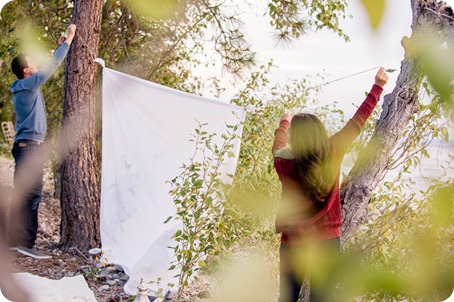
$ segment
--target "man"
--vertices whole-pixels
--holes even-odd
[[[14,107],[17,119],[15,141],[12,151],[15,162],[14,183],[15,187],[11,207],[9,229],[9,239],[11,248],[22,254],[38,259],[46,259],[51,257],[35,249],[38,225],[38,209],[42,193],[42,183],[44,163],[44,151],[43,144],[47,129],[46,110],[43,95],[40,89],[41,85],[46,82],[59,66],[66,56],[75,34],[76,25],[72,24],[67,29],[68,37],[59,39],[60,46],[45,67],[39,70],[37,65],[31,57],[23,54],[13,59],[11,66],[13,73],[19,78],[11,86]]]

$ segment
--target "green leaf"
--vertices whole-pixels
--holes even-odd
[[[202,268],[206,266],[206,264],[204,260],[199,260],[198,262],[198,266]]]
[[[200,188],[203,184],[203,180],[197,180],[193,181],[193,186],[197,187],[195,188]]]
[[[373,29],[376,30],[380,24],[381,21],[383,17],[385,9],[385,0],[362,0],[363,7],[364,7],[368,15],[370,23]]]
[[[173,237],[176,238],[180,236],[181,236],[182,232],[182,230],[178,230]]]
[[[164,224],[168,223],[173,217],[174,216],[169,216],[164,222]]]

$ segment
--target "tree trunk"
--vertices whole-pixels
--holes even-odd
[[[61,244],[63,249],[75,247],[82,251],[100,246],[99,213],[100,197],[99,186],[98,163],[96,152],[95,106],[97,65],[92,61],[97,57],[100,35],[103,0],[75,0],[72,21],[77,26],[77,31],[68,56],[66,68],[65,83],[65,93],[63,109],[62,134],[62,166],[61,170],[62,184],[62,207]]]
[[[414,56],[412,49],[408,47],[420,32],[430,30],[436,26],[442,36],[447,37],[453,35],[453,28],[449,19],[453,11],[443,2],[437,2],[433,0],[411,0],[413,14],[412,27],[412,36],[409,40],[406,36],[402,41],[406,53],[401,68],[396,85],[392,93],[385,96],[382,112],[371,140],[365,149],[361,151],[359,157],[341,190],[342,212],[343,216],[342,235],[344,241],[351,237],[361,224],[367,220],[367,211],[371,196],[380,181],[387,171],[387,167],[390,162],[393,151],[402,135],[403,131],[410,121],[413,114],[417,112],[419,108],[418,96],[423,77],[419,69],[417,60]]]

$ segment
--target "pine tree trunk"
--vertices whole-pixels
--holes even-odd
[[[402,43],[406,51],[394,91],[384,97],[383,109],[374,133],[368,145],[361,153],[347,180],[342,187],[341,193],[343,221],[342,230],[343,241],[348,240],[358,228],[362,224],[367,220],[367,210],[373,192],[387,171],[387,167],[392,155],[393,151],[402,135],[403,131],[410,121],[413,114],[419,110],[419,102],[418,97],[422,80],[422,76],[418,66],[418,62],[408,45],[410,45],[413,37],[421,31],[426,31],[438,26],[439,34],[445,37],[453,36],[453,27],[448,17],[453,13],[450,7],[446,8],[446,3],[429,0],[411,0],[413,14],[412,27],[412,38],[403,38]]]
[[[91,248],[100,246],[99,213],[100,200],[98,164],[96,153],[95,105],[97,64],[92,61],[97,57],[100,35],[103,0],[75,0],[72,22],[77,25],[77,31],[68,56],[66,70],[62,128],[62,166],[61,170],[62,184],[62,207],[61,244],[63,249],[75,247],[82,251],[86,251]]]

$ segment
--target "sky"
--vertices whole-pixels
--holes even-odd
[[[392,92],[399,72],[404,53],[401,43],[402,37],[411,35],[412,14],[410,0],[387,0],[384,16],[378,29],[374,31],[371,27],[366,13],[359,0],[349,0],[348,13],[354,17],[341,20],[340,26],[351,39],[348,43],[331,31],[326,30],[318,31],[309,31],[297,41],[289,45],[276,45],[275,33],[269,25],[269,19],[263,16],[263,11],[258,10],[254,13],[247,13],[245,26],[247,39],[251,42],[252,48],[258,53],[258,62],[265,63],[272,59],[277,68],[272,71],[270,81],[277,83],[285,83],[293,79],[301,79],[307,76],[316,78],[318,73],[322,73],[325,79],[315,83],[318,84],[336,79],[379,66],[383,66],[387,69],[397,69],[397,71],[389,74],[389,80],[383,95]],[[326,86],[318,95],[319,101],[324,104],[328,104],[334,101],[338,101],[338,108],[343,110],[347,117],[353,114],[364,98],[364,92],[370,89],[373,83],[376,69]],[[229,101],[231,96],[237,89],[229,88],[226,93],[220,96],[221,100]],[[224,84],[233,78],[227,74],[218,71],[218,76],[222,77]],[[447,0],[448,5],[454,6],[454,0]],[[454,135],[451,128],[451,139]]]
[[[309,31],[298,40],[286,45],[277,45],[273,29],[268,25],[269,19],[263,16],[263,11],[247,14],[245,27],[247,40],[251,42],[252,49],[256,51],[258,62],[265,63],[272,59],[277,68],[272,71],[271,82],[284,83],[293,79],[301,79],[307,76],[317,77],[317,74],[322,73],[325,77],[325,82],[379,66],[387,68],[399,69],[404,52],[399,42],[403,36],[410,34],[411,16],[410,0],[394,0],[392,4],[389,0],[379,31],[373,31],[370,26],[366,15],[359,0],[349,1],[348,12],[354,17],[341,20],[340,26],[350,38],[350,42],[346,43],[343,39],[331,31],[327,30],[317,31]],[[320,100],[327,103],[331,100],[338,100],[347,112],[354,107],[351,103],[356,101],[358,96],[363,97],[365,90],[369,89],[374,80],[375,70],[326,86],[319,95]],[[226,72],[219,75],[227,82],[232,79]],[[390,84],[396,82],[397,72],[390,75]],[[226,93],[222,98],[229,99],[230,94]]]
[[[323,73],[326,81],[333,80],[379,66],[399,70],[404,51],[400,43],[403,36],[411,34],[411,14],[410,1],[400,0],[388,1],[385,14],[381,25],[377,31],[372,30],[364,10],[358,0],[349,2],[349,12],[354,18],[343,20],[340,26],[350,38],[350,42],[346,42],[331,31],[326,30],[315,32],[309,32],[289,48],[279,47],[270,48],[266,36],[253,43],[259,53],[265,57],[273,57],[278,68],[273,74],[273,79],[279,82],[284,82],[288,79],[301,78],[307,75],[315,77],[319,73]],[[325,86],[319,97],[320,101],[327,103],[336,100],[341,108],[348,112],[352,112],[355,108],[352,103],[359,104],[364,96],[364,91],[369,89],[373,83],[376,71],[374,70]],[[389,82],[386,92],[391,91],[397,78],[398,72],[389,74]]]

